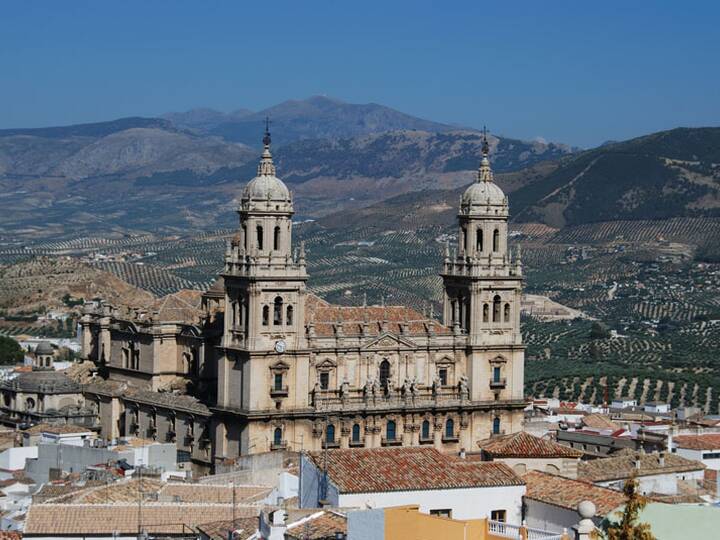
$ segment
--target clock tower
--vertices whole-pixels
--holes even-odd
[[[238,210],[239,230],[226,247],[224,272],[225,304],[224,332],[218,369],[217,410],[240,412],[273,411],[280,413],[288,408],[300,405],[299,401],[307,401],[308,385],[297,373],[307,373],[307,346],[304,330],[306,287],[307,278],[304,245],[292,250],[292,225],[293,205],[289,189],[277,176],[270,148],[271,140],[268,128],[262,141],[264,148],[255,178],[248,183],[242,193]],[[240,452],[245,453],[253,443],[252,425],[220,423],[218,430],[239,430]],[[216,454],[224,455],[223,449],[217,448]],[[215,440],[227,440],[225,436]]]

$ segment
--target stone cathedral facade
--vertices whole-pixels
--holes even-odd
[[[365,447],[431,445],[446,451],[475,450],[477,440],[521,430],[523,416],[524,350],[520,330],[520,303],[523,277],[519,253],[511,257],[507,243],[508,199],[493,181],[486,139],[477,179],[462,196],[458,215],[458,246],[446,247],[441,274],[444,285],[442,321],[401,306],[332,306],[308,290],[305,247],[292,242],[293,201],[288,187],[277,177],[267,133],[257,175],[247,184],[240,198],[238,232],[226,246],[224,270],[214,287],[194,300],[187,290],[172,296],[152,313],[106,305],[89,306],[82,320],[84,355],[98,366],[101,381],[89,387],[87,398],[97,404],[103,435],[110,438],[133,433],[180,441],[198,463],[271,450],[318,450],[324,447]],[[185,396],[171,387],[179,379],[195,397]]]

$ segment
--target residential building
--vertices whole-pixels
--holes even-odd
[[[678,455],[664,452],[649,454],[643,452],[623,451],[618,456],[581,462],[578,473],[578,479],[587,481],[600,486],[621,490],[625,482],[631,477],[636,477],[642,494],[676,495],[678,491],[678,480],[693,482],[699,485],[703,482],[705,466],[700,462],[687,459]]]
[[[480,449],[480,459],[487,461],[501,461],[513,469],[519,476],[529,471],[542,471],[553,474],[558,474],[573,478],[577,476],[578,463],[583,453],[570,447],[558,443],[549,439],[537,437],[526,432],[520,432],[513,434],[495,437],[477,442]],[[472,458],[468,454],[468,459]]]
[[[716,470],[720,470],[720,433],[708,433],[696,435],[681,435],[675,436],[672,440],[672,452],[684,458],[697,461],[702,463],[709,469]]]
[[[584,501],[590,501],[596,506],[596,512],[593,520],[598,527],[604,518],[608,517],[616,508],[625,503],[625,497],[621,492],[603,487],[597,486],[589,482],[571,479],[538,471],[530,471],[522,477],[526,484],[526,493],[524,497],[524,518],[528,526],[534,528],[552,532],[561,532],[572,529],[578,521],[578,505]]]
[[[324,452],[304,453],[301,458],[300,477],[300,508],[314,508],[324,505],[346,508],[381,508],[400,505],[417,505],[423,513],[461,519],[476,519],[488,517],[509,523],[521,524],[522,499],[525,489],[522,479],[503,463],[471,461],[442,453],[433,447],[330,450]]]

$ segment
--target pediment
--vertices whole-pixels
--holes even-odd
[[[316,362],[315,365],[316,369],[324,370],[329,370],[333,369],[337,367],[337,362],[330,358],[324,358],[321,360]]]
[[[417,346],[414,342],[406,338],[387,332],[365,343],[362,348],[364,350],[381,350],[403,348],[415,349]]]
[[[282,360],[279,360],[269,366],[271,370],[276,371],[289,370],[290,366],[290,365]]]

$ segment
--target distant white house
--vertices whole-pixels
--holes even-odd
[[[659,414],[665,414],[670,413],[671,408],[670,404],[662,402],[656,402],[648,402],[644,404],[643,408],[645,412]]]
[[[677,455],[685,458],[702,462],[709,469],[716,470],[720,470],[720,433],[709,433],[697,435],[679,435],[674,437],[672,441],[673,450]]]
[[[632,398],[626,397],[622,397],[620,398],[616,398],[612,400],[611,404],[611,408],[618,409],[622,409],[629,408],[637,406],[637,400]]]

